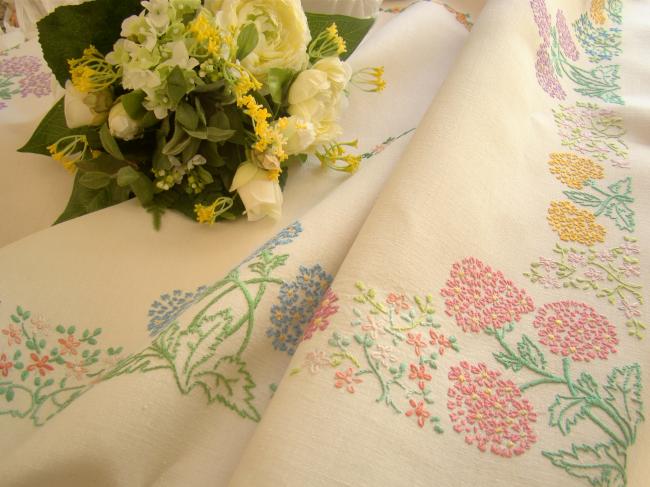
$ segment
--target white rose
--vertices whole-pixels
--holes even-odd
[[[313,144],[316,138],[316,133],[313,124],[295,116],[290,116],[275,123],[277,129],[281,134],[285,141],[284,150],[287,155],[291,155],[305,153],[309,147]]]
[[[255,24],[258,34],[258,43],[251,53],[241,61],[243,66],[247,69],[261,82],[265,82],[268,72],[272,68],[288,68],[298,71],[303,69],[308,63],[308,56],[306,50],[311,38],[307,20],[299,0],[224,0],[221,6],[221,11],[216,12],[223,29],[227,32],[230,27],[234,26],[240,29],[245,25],[251,22]]]
[[[267,216],[277,220],[281,215],[281,209],[283,201],[283,197],[279,182],[268,178],[268,172],[249,162],[240,165],[236,171],[230,191],[237,191],[246,209],[247,216],[249,221],[254,221],[259,220]]]
[[[350,66],[336,57],[329,57],[319,61],[311,68],[301,72],[296,78],[289,90],[288,99],[289,105],[288,110],[289,114],[312,124],[316,136],[307,151],[311,151],[318,146],[332,141],[341,135],[342,131],[339,122],[341,112],[345,109],[347,102],[345,90],[351,78],[352,70]]]
[[[141,134],[143,128],[139,122],[131,118],[126,111],[122,103],[120,102],[113,106],[108,117],[108,123],[111,134],[115,137],[126,141],[134,139]]]
[[[68,80],[65,86],[64,112],[68,128],[73,129],[78,127],[91,125],[96,126],[103,124],[106,120],[110,108],[113,100],[111,91],[107,89],[98,92],[90,93],[85,93],[81,92],[75,88],[72,82]]]

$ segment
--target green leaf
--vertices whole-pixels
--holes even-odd
[[[150,203],[153,200],[154,192],[153,182],[142,173],[129,166],[125,166],[118,171],[117,176],[117,184],[122,187],[130,187],[143,205]]]
[[[613,199],[607,207],[604,212],[605,215],[613,219],[618,228],[632,233],[635,229],[635,212],[629,208],[625,202],[620,201]]]
[[[198,131],[188,130],[186,131],[189,135],[198,139],[205,140],[212,142],[221,142],[225,141],[229,139],[234,135],[235,131],[233,130],[227,130],[221,129],[214,127],[208,127],[202,131]]]
[[[564,194],[572,201],[580,205],[588,207],[596,207],[600,206],[602,202],[599,198],[595,196],[585,192],[577,191],[569,190],[571,191],[564,191]]]
[[[112,175],[116,174],[119,169],[127,165],[126,161],[117,159],[106,153],[101,153],[99,156],[91,160],[81,161],[76,164],[78,169],[83,172],[92,172],[94,171],[106,173]]]
[[[114,179],[106,186],[99,189],[93,189],[85,187],[81,182],[82,172],[78,171],[68,203],[65,209],[55,222],[57,224],[125,201],[129,198],[129,191],[119,187]]]
[[[186,94],[191,90],[191,86],[184,77],[183,71],[179,66],[175,66],[167,78],[167,88],[169,97],[173,107],[175,107]]]
[[[103,188],[108,185],[111,181],[111,175],[101,172],[92,171],[83,173],[80,178],[80,184],[87,188],[92,189],[99,189]]]
[[[57,332],[62,334],[65,333],[65,328],[61,325],[59,325],[55,328]]]
[[[260,415],[253,403],[254,397],[252,393],[256,385],[246,367],[246,363],[236,356],[227,356],[220,359],[212,370],[199,373],[193,376],[194,384],[203,388],[207,395],[210,403],[217,401],[244,417],[248,417],[254,421],[260,421]]]
[[[146,94],[141,90],[135,90],[137,91],[132,91],[122,96],[120,100],[129,117],[135,120],[139,120],[149,113],[143,105]]]
[[[522,360],[541,370],[545,370],[547,362],[541,350],[528,336],[524,335],[521,340],[517,345],[518,352]]]
[[[607,378],[607,383],[604,387],[607,395],[604,399],[615,408],[631,429],[633,441],[636,436],[637,425],[644,420],[641,392],[642,391],[641,370],[639,364],[635,364],[614,368]]]
[[[574,477],[587,480],[592,487],[624,487],[626,483],[625,471],[626,461],[625,451],[620,449],[614,442],[607,444],[599,443],[594,447],[586,445],[580,446],[573,444],[570,451],[561,450],[557,452],[550,452],[544,451],[543,455],[547,458],[556,466],[562,468],[570,475]]]
[[[142,9],[139,0],[96,0],[79,5],[58,7],[55,11],[38,22],[39,39],[45,59],[60,84],[64,85],[69,76],[68,65],[68,60],[80,57],[84,49],[91,45],[95,46],[99,51],[105,54],[112,50],[112,46],[120,36],[122,22],[129,16],[138,14]]]
[[[625,196],[629,195],[632,191],[632,181],[631,177],[627,177],[627,178],[620,180],[613,184],[607,187],[613,192],[618,195]]]
[[[100,140],[104,149],[113,157],[119,160],[123,160],[125,159],[116,141],[111,133],[107,123],[102,125],[99,131]]]
[[[181,124],[185,128],[191,130],[196,130],[199,124],[199,115],[191,105],[184,102],[180,102],[177,108],[176,115],[176,121]]]
[[[252,22],[245,25],[240,32],[237,41],[237,59],[242,60],[256,48],[259,38],[256,26]]]
[[[493,353],[494,358],[500,363],[507,369],[511,369],[516,372],[520,370],[523,366],[522,362],[518,357],[508,354],[504,352],[500,352],[498,353]]]
[[[267,80],[267,85],[273,101],[280,106],[284,101],[288,92],[291,83],[296,73],[296,72],[290,69],[276,68],[269,69]]]
[[[556,395],[555,401],[548,409],[550,414],[549,421],[549,426],[557,426],[564,435],[568,434],[571,430],[571,427],[575,425],[580,419],[584,419],[589,407],[585,397],[569,397],[560,395]]]
[[[7,402],[12,402],[15,396],[14,390],[15,389],[11,388],[6,391],[5,396]]]
[[[593,397],[599,397],[599,387],[594,378],[590,374],[583,372],[580,376],[576,383],[576,384],[586,392]]]
[[[366,35],[374,23],[374,18],[356,18],[347,16],[313,13],[306,13],[312,39],[316,38],[318,34],[334,23],[336,23],[339,34],[346,42],[347,51],[340,58],[345,59],[351,55]]]
[[[40,154],[49,156],[50,154],[48,147],[64,137],[75,135],[84,135],[88,137],[88,140],[92,147],[97,147],[99,144],[98,132],[96,127],[82,127],[74,129],[69,129],[66,123],[64,109],[64,100],[62,97],[50,110],[41,121],[28,142],[18,150],[19,152]]]

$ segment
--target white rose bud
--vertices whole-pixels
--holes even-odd
[[[108,119],[108,123],[111,134],[115,137],[126,141],[131,140],[139,136],[143,129],[141,123],[131,118],[126,111],[122,103],[121,102],[114,105],[109,114]]]
[[[99,92],[89,93],[85,93],[81,92],[75,88],[72,82],[68,80],[65,86],[64,110],[67,127],[72,129],[84,126],[99,126],[105,122],[113,100],[111,92],[108,88]]]
[[[281,209],[283,201],[283,196],[279,183],[275,180],[269,178],[269,173],[266,171],[249,162],[240,165],[236,172],[230,191],[237,191],[246,209],[246,213],[249,221],[254,221],[259,220],[267,216],[277,220],[281,215]]]

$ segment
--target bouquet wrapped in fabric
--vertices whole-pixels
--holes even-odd
[[[37,24],[45,58],[60,83],[65,87],[65,96],[48,113],[22,151],[48,154],[76,174],[71,199],[57,223],[135,197],[153,214],[156,228],[166,208],[178,210],[202,223],[213,223],[219,219],[233,219],[245,213],[249,220],[280,216],[287,167],[313,153],[323,166],[354,173],[361,159],[346,152],[356,142],[338,142],[342,132],[339,122],[351,84],[365,91],[383,90],[382,67],[366,68],[356,72],[341,58],[357,46],[371,25],[373,20],[304,13],[299,0],[96,0],[76,6],[60,7]]]

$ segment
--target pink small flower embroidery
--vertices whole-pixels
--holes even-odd
[[[378,335],[383,335],[386,333],[382,324],[377,322],[374,317],[368,314],[367,321],[360,328],[367,333],[375,340],[378,338]]]
[[[558,289],[562,287],[561,283],[560,283],[558,278],[548,273],[547,275],[540,277],[538,282],[546,289]]]
[[[466,443],[471,445],[475,444],[480,451],[490,451],[494,454],[508,458],[525,453],[538,440],[530,424],[536,422],[537,416],[527,399],[522,399],[521,390],[510,380],[502,380],[500,372],[489,370],[485,364],[471,364],[463,360],[458,366],[452,366],[448,376],[450,383],[447,406],[454,430],[458,433],[464,434]]]
[[[603,249],[596,254],[597,259],[601,261],[602,262],[610,262],[614,261],[616,257],[615,256],[609,249]]]
[[[432,378],[432,376],[426,372],[426,369],[424,365],[418,365],[411,363],[410,368],[409,379],[414,380],[418,380],[418,386],[420,390],[424,390],[425,386],[425,381],[430,381]]]
[[[13,362],[8,360],[6,355],[4,352],[0,357],[0,371],[4,377],[7,377],[9,373],[10,369],[14,367],[14,363]]]
[[[397,362],[397,357],[393,353],[393,348],[390,346],[378,344],[375,351],[371,352],[371,356],[385,367],[387,367],[392,363]]]
[[[533,322],[533,326],[538,329],[539,342],[548,347],[552,353],[568,357],[575,361],[582,361],[589,362],[595,359],[607,359],[610,353],[616,353],[616,346],[618,342],[616,330],[605,317],[597,313],[592,307],[585,304],[572,301],[563,301],[546,304],[538,312]]]
[[[557,263],[552,260],[545,257],[540,257],[539,260],[540,265],[543,267],[546,272],[550,272],[557,267]]]
[[[627,319],[633,319],[641,316],[641,313],[639,309],[640,305],[639,301],[632,303],[625,300],[621,300],[621,306],[617,307],[621,311],[623,311]]]
[[[39,317],[34,317],[30,320],[34,328],[40,335],[45,336],[49,334],[50,329],[50,325],[46,322],[42,316],[37,316]]]
[[[420,428],[423,428],[428,417],[430,417],[430,413],[425,409],[424,401],[420,401],[418,404],[414,399],[410,399],[409,403],[412,409],[405,413],[408,418],[414,415],[418,418],[418,424]]]
[[[13,344],[21,344],[22,338],[21,329],[12,323],[7,326],[9,327],[2,330],[2,334],[6,335],[8,337],[7,342],[10,347]]]
[[[458,325],[466,332],[477,333],[486,328],[490,327],[498,329],[509,323],[520,321],[522,315],[534,310],[533,300],[524,291],[518,288],[499,271],[494,270],[476,258],[470,257],[453,264],[450,276],[446,283],[446,287],[441,290],[441,294],[445,298],[446,314],[455,318]]]
[[[639,254],[639,248],[636,244],[626,241],[624,243],[620,245],[620,249],[623,250],[624,254],[628,256],[635,254]]]
[[[407,333],[407,339],[406,343],[414,346],[415,354],[418,358],[421,354],[422,349],[427,347],[427,343],[422,339],[422,335],[419,333],[416,334],[412,333]]]
[[[78,381],[82,380],[87,370],[82,364],[83,363],[78,363],[66,362],[66,366],[67,368],[66,372],[68,376],[72,376]]]
[[[639,266],[629,262],[623,262],[621,271],[622,270],[625,276],[629,278],[632,277],[639,277],[640,275],[640,268]]]
[[[324,331],[330,324],[329,318],[333,315],[338,312],[339,308],[335,303],[338,301],[338,297],[329,287],[325,293],[323,298],[319,306],[315,311],[303,334],[302,341],[308,340],[318,331]]]
[[[587,261],[585,256],[584,255],[577,252],[571,251],[567,254],[567,258],[568,262],[575,266],[580,266],[585,265]]]
[[[52,365],[48,364],[49,356],[47,355],[39,358],[37,354],[31,352],[30,356],[34,363],[30,364],[27,368],[28,371],[32,371],[37,370],[41,376],[45,376],[48,371],[54,370]]]
[[[355,389],[354,385],[362,382],[362,380],[353,376],[353,369],[348,367],[348,370],[344,372],[342,371],[336,371],[335,376],[335,388],[344,388],[350,393],[354,393]]]
[[[321,367],[326,367],[330,365],[330,361],[326,354],[322,351],[318,350],[313,351],[308,353],[305,358],[304,365],[312,374],[316,374],[320,371]]]
[[[604,280],[605,276],[605,275],[601,270],[593,268],[589,268],[588,270],[584,272],[584,277],[589,280],[592,281],[600,281]]]
[[[430,344],[434,346],[438,345],[438,351],[441,356],[444,355],[446,349],[450,349],[453,348],[452,342],[442,334],[438,334],[433,330],[429,330],[430,338],[431,336]]]
[[[67,339],[62,338],[57,341],[62,347],[61,351],[61,355],[67,355],[65,354],[76,355],[78,353],[76,349],[80,346],[80,342],[72,335],[68,335]]]
[[[386,299],[387,304],[392,307],[395,313],[399,314],[403,311],[408,311],[411,307],[408,301],[408,298],[403,294],[390,293]]]

